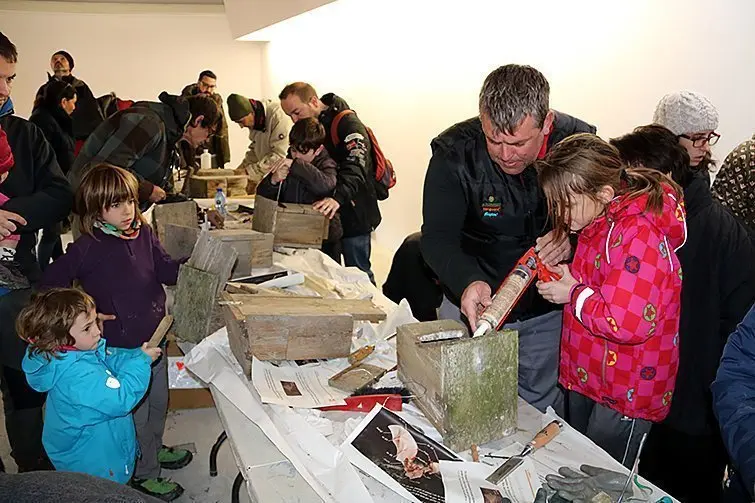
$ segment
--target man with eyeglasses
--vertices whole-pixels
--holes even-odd
[[[206,147],[210,153],[215,155],[216,164],[218,168],[223,168],[226,163],[231,161],[228,131],[228,126],[225,116],[223,105],[223,99],[221,95],[217,93],[217,77],[215,73],[210,70],[204,70],[199,75],[197,82],[186,86],[182,91],[181,96],[185,97],[197,95],[203,95],[212,98],[216,104],[220,112],[220,119],[216,133],[210,136],[205,145],[200,146],[200,150]]]
[[[250,145],[242,161],[236,169],[238,174],[246,174],[249,178],[247,192],[254,193],[257,186],[270,171],[274,164],[287,156],[289,144],[289,133],[292,123],[279,104],[270,100],[254,100],[238,94],[230,94],[227,100],[229,117],[242,128],[248,128]]]
[[[717,110],[709,100],[701,94],[685,90],[665,95],[659,102],[653,117],[653,122],[666,127],[676,135],[680,143],[688,152],[690,159],[690,165],[700,171],[709,171],[711,179],[715,178],[716,169],[711,157],[711,146],[715,145],[720,137],[715,131],[719,123],[719,115]]]
[[[76,159],[68,177],[75,191],[88,170],[99,163],[108,163],[131,171],[139,181],[139,205],[144,210],[152,203],[157,203],[166,199],[168,193],[173,192],[173,170],[179,167],[178,144],[186,141],[194,150],[216,131],[221,112],[210,97],[199,95],[183,98],[163,92],[159,96],[159,102],[137,102],[131,107],[116,113],[100,124],[88,138]]]

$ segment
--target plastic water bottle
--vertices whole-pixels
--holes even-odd
[[[216,191],[215,200],[215,206],[217,211],[223,216],[227,216],[226,201],[227,201],[222,188],[218,187]]]
[[[212,156],[209,152],[208,149],[204,149],[203,153],[200,156],[200,169],[207,170],[211,169],[212,165]]]

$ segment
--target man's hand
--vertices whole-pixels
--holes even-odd
[[[336,214],[340,207],[340,205],[335,199],[328,197],[314,203],[312,208],[314,209],[327,217],[332,220]]]
[[[271,175],[271,181],[275,184],[279,183],[286,179],[290,171],[290,168],[292,164],[292,159],[283,159],[275,164],[275,168]]]
[[[18,225],[27,225],[27,221],[18,214],[0,209],[0,237],[5,238],[9,236],[17,230]]]
[[[217,229],[224,229],[224,217],[216,210],[211,209],[206,212],[208,222]]]
[[[560,240],[556,241],[555,236],[555,231],[553,230],[536,240],[536,250],[540,259],[545,265],[554,266],[571,258],[572,254],[572,248],[567,234]]]
[[[461,311],[468,319],[472,333],[477,329],[477,323],[479,315],[485,308],[491,305],[492,301],[491,294],[492,294],[490,286],[485,281],[475,281],[469,285],[464,291],[461,298]]]
[[[559,265],[554,267],[547,267],[552,271],[557,273],[562,276],[560,280],[546,282],[538,281],[536,285],[538,290],[542,297],[551,302],[557,304],[565,304],[569,302],[571,290],[578,282],[572,275],[567,265]]]
[[[97,313],[97,319],[96,321],[101,333],[102,333],[104,329],[103,326],[104,321],[108,321],[115,320],[117,316],[113,315],[100,313]]]
[[[167,194],[163,189],[156,185],[153,188],[152,192],[149,197],[149,201],[155,203],[159,202],[166,198]]]

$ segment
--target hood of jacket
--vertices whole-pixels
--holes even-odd
[[[672,187],[664,184],[664,194],[662,211],[658,214],[648,210],[648,194],[630,198],[625,195],[617,197],[609,204],[605,215],[596,219],[582,231],[588,237],[592,236],[602,228],[604,219],[608,219],[609,230],[613,228],[612,222],[624,219],[628,217],[641,215],[645,218],[665,237],[672,249],[677,250],[685,243],[687,236],[686,220],[683,201],[680,201]],[[611,238],[609,234],[608,243]]]
[[[165,125],[167,144],[171,147],[177,144],[183,135],[191,119],[191,115],[188,103],[180,97],[163,91],[158,97],[160,102],[151,102],[141,101],[134,104],[133,107],[137,107],[148,108],[158,114]]]
[[[105,353],[106,343],[104,339],[100,339],[96,349],[87,351],[73,350],[64,350],[49,358],[45,354],[37,353],[36,354],[30,353],[28,358],[23,360],[22,365],[24,371],[28,382],[33,388],[41,392],[46,392],[52,389],[63,374],[71,365],[84,358],[88,358],[95,357],[98,353],[101,358],[105,359]]]

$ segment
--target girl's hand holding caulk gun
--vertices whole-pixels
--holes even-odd
[[[571,244],[566,236],[557,242],[552,231],[537,239],[535,247],[527,252],[517,264],[512,272],[504,280],[496,296],[498,303],[507,305],[491,307],[493,300],[490,287],[485,281],[475,281],[466,288],[461,299],[461,311],[467,318],[475,336],[481,335],[489,329],[500,327],[523,292],[531,283],[536,273],[542,280],[544,276],[560,276],[560,268],[551,269],[559,263],[571,258],[572,252]],[[520,273],[516,273],[517,269],[521,269]]]

